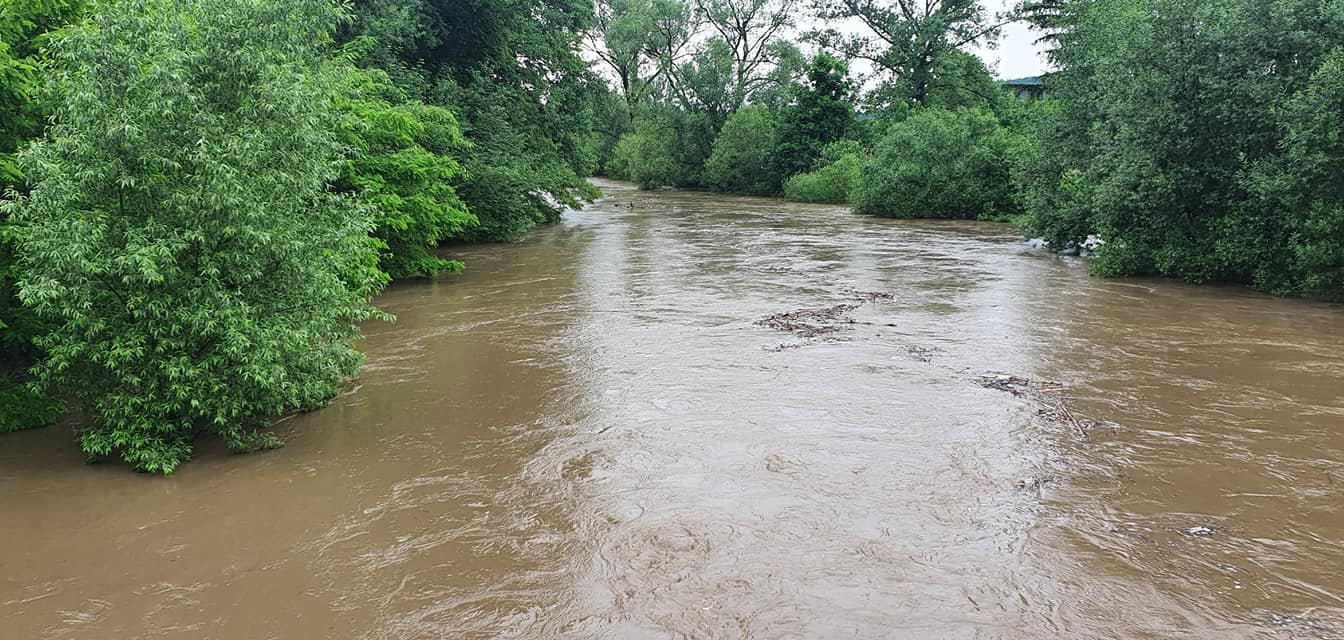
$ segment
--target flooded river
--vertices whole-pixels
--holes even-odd
[[[287,448],[238,458],[209,447],[169,479],[138,476],[117,465],[85,466],[61,429],[0,437],[0,637],[20,639],[209,638],[1342,638],[1344,627],[1344,309],[1223,288],[1090,279],[1082,262],[1032,249],[1004,225],[859,219],[843,209],[692,193],[643,193],[605,182],[608,198],[517,245],[469,248],[465,275],[395,286],[378,300],[398,321],[368,326],[366,373],[327,409],[282,422]],[[1001,373],[1031,379],[1039,392],[1015,395],[982,383]]]

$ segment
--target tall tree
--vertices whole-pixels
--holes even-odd
[[[1109,275],[1144,274],[1245,283],[1280,292],[1344,298],[1344,252],[1339,250],[1344,224],[1337,186],[1342,153],[1338,60],[1344,49],[1344,5],[1335,0],[1093,0],[1072,3],[1075,16],[1060,37],[1060,71],[1051,78],[1050,91],[1059,108],[1041,135],[1042,158],[1025,173],[1029,229],[1062,250],[1081,245],[1090,234],[1105,240],[1091,263],[1095,271]]]
[[[753,94],[772,80],[769,72],[782,53],[783,34],[794,25],[794,15],[799,4],[799,0],[695,0],[696,9],[726,47],[731,61],[732,73],[730,91],[731,109],[736,109],[749,101]]]
[[[1012,20],[1011,16],[996,16],[987,11],[980,0],[813,0],[818,18],[824,21],[853,20],[863,27],[860,33],[845,33],[833,28],[814,31],[809,35],[824,46],[837,50],[848,58],[869,61],[897,87],[894,98],[926,105],[946,60],[960,48],[996,40],[1003,26]]]
[[[28,142],[41,134],[52,107],[52,96],[43,94],[41,90],[43,74],[49,71],[42,46],[61,28],[82,14],[84,3],[80,0],[8,0],[0,4],[0,200],[7,190],[25,188],[14,154]],[[8,216],[0,211],[0,433],[37,426],[53,421],[59,412],[60,403],[28,386],[28,370],[41,355],[32,341],[43,330],[41,321],[19,303],[17,284],[22,272],[11,243]]]
[[[1075,0],[1028,0],[1021,5],[1020,14],[1025,21],[1041,33],[1035,44],[1047,46],[1046,54],[1053,62],[1058,49],[1060,38],[1075,22]]]
[[[848,65],[823,52],[814,57],[809,70],[806,84],[796,87],[795,102],[784,110],[779,127],[779,142],[776,150],[774,171],[783,178],[812,169],[825,146],[844,137],[853,119],[852,101],[854,88],[848,77]]]
[[[584,178],[596,169],[598,136],[593,132],[591,115],[602,89],[579,54],[581,41],[595,21],[592,0],[413,0],[399,3],[386,0],[357,0],[354,7],[360,18],[341,38],[372,36],[381,44],[373,59],[389,59],[387,71],[414,98],[453,110],[471,146],[460,154],[464,170],[456,192],[480,221],[455,237],[468,240],[514,240],[538,223],[556,220],[565,206],[576,206],[581,199],[595,194]]]
[[[620,93],[627,102],[629,116],[633,118],[638,101],[649,97],[655,83],[666,80],[665,76],[673,73],[688,54],[691,41],[697,31],[694,16],[687,5],[677,0],[600,0],[597,4],[596,25],[589,37],[590,51],[604,63],[615,77]]]
[[[269,418],[289,409],[320,407],[359,366],[357,322],[375,314],[367,302],[382,281],[375,270],[368,214],[328,189],[341,161],[334,133],[337,80],[323,54],[338,15],[326,0],[111,0],[94,4],[92,17],[52,42],[62,73],[53,76],[61,102],[47,137],[20,153],[19,164],[32,188],[4,206],[13,215],[24,272],[20,296],[55,327],[38,341],[47,353],[39,378],[77,400],[90,417],[79,442],[91,458],[115,453],[140,471],[168,473],[190,456],[197,434],[212,433],[238,452],[276,445],[276,437],[257,431]]]
[[[454,186],[461,169],[453,154],[460,153],[467,146],[452,111],[410,99],[381,70],[349,67],[342,77],[345,94],[338,104],[342,113],[341,140],[352,151],[335,188],[355,194],[374,211],[374,237],[379,241],[379,268],[391,278],[431,277],[441,272],[462,270],[464,264],[439,257],[430,252],[442,241],[479,222],[458,196]]]

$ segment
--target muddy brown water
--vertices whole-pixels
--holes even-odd
[[[368,326],[366,372],[329,408],[278,425],[289,444],[279,451],[238,457],[207,447],[171,478],[143,477],[115,465],[85,466],[60,429],[0,438],[0,638],[1341,638],[1344,628],[1344,310],[1224,288],[1089,279],[1081,262],[1031,249],[1003,225],[858,219],[842,209],[692,193],[645,193],[603,182],[608,198],[519,244],[466,249],[467,274],[394,287],[378,300],[398,321]],[[994,371],[1070,385],[1077,417],[1115,423],[1081,433],[1026,400],[975,383]],[[804,337],[755,323],[773,314],[854,304],[833,332]],[[888,292],[893,298],[862,301],[858,292]]]

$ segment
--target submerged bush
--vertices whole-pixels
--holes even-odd
[[[1001,126],[993,112],[977,109],[950,111],[933,108],[919,111],[893,127],[877,146],[873,156],[864,165],[854,190],[854,206],[857,213],[900,218],[928,218],[997,219],[1019,213],[1012,184],[1010,166],[1022,143],[1015,133]]]
[[[467,147],[451,110],[408,99],[404,92],[391,83],[385,71],[348,68],[343,77],[346,95],[339,105],[346,121],[340,131],[342,142],[353,152],[337,183],[337,188],[355,193],[374,210],[374,235],[381,243],[378,267],[391,278],[428,277],[444,271],[461,271],[462,263],[439,258],[430,252],[440,243],[479,222],[458,196],[453,184],[460,174],[459,164],[451,154]]]
[[[778,193],[781,180],[775,172],[774,157],[776,142],[775,121],[770,111],[763,106],[749,105],[738,110],[729,117],[714,144],[712,152],[705,163],[706,182],[716,190],[734,193],[757,195],[772,195]]]
[[[846,204],[851,203],[853,187],[858,178],[862,163],[860,146],[854,141],[841,141],[827,146],[823,152],[817,170],[791,176],[784,184],[783,195],[786,200],[815,203]]]
[[[37,369],[39,380],[78,402],[90,419],[79,440],[90,459],[116,454],[139,471],[169,473],[190,456],[198,434],[213,433],[237,452],[278,445],[276,437],[256,430],[285,410],[318,408],[331,398],[362,361],[352,342],[360,334],[356,322],[374,315],[368,299],[381,284],[368,213],[328,188],[339,167],[341,147],[334,138],[337,80],[321,50],[339,16],[325,0],[128,0],[96,3],[92,17],[52,43],[64,72],[56,77],[62,101],[46,138],[20,153],[19,165],[33,188],[4,206],[16,221],[14,233],[23,271],[19,295],[51,328],[36,341],[48,357]]]

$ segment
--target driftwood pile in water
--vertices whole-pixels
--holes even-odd
[[[1090,430],[1100,427],[1114,425],[1077,416],[1067,407],[1071,399],[1067,394],[1069,388],[1056,382],[1036,381],[1025,378],[1003,374],[980,376],[977,381],[983,388],[1000,390],[1024,399],[1036,406],[1037,415],[1047,420],[1071,425],[1082,438],[1086,439]]]
[[[841,330],[843,324],[852,324],[854,320],[847,315],[858,308],[857,304],[842,303],[824,309],[803,309],[771,315],[757,322],[758,325],[808,338],[834,333]]]
[[[755,324],[806,338],[813,338],[838,332],[856,324],[871,324],[857,322],[849,315],[864,304],[890,301],[894,299],[893,294],[882,292],[868,292],[849,289],[844,293],[854,301],[819,309],[801,309],[772,315],[756,322]]]

